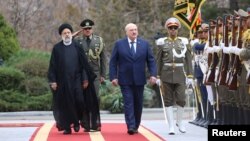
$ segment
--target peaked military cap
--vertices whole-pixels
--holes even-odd
[[[178,26],[176,27],[181,28],[181,26],[180,22],[177,18],[173,17],[170,18],[166,21],[165,26],[166,28],[172,26]]]
[[[201,33],[202,31],[201,25],[197,25],[196,27],[196,31],[197,33]]]
[[[242,9],[239,9],[238,11],[238,15],[244,17],[248,17],[249,15],[250,14]]]
[[[250,7],[248,7],[247,10],[248,14],[250,14]]]
[[[216,25],[216,21],[214,19],[210,19],[209,22],[209,26],[211,27],[215,27]]]
[[[202,30],[208,30],[209,26],[207,23],[202,23],[201,26]]]
[[[85,19],[81,22],[80,26],[83,28],[91,28],[94,24],[95,23],[91,20],[89,19]]]

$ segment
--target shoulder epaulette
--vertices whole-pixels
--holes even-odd
[[[178,37],[178,40],[179,38],[182,42],[182,43],[186,45],[187,44],[189,44],[189,42],[187,38],[183,37]]]
[[[163,37],[158,39],[155,41],[155,42],[157,46],[164,45],[165,43],[165,39],[166,41],[167,37]]]

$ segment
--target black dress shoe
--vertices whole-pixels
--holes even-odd
[[[133,129],[128,129],[127,133],[130,135],[136,134],[134,133],[137,132]]]
[[[71,129],[65,129],[63,133],[64,135],[71,134],[72,133]]]
[[[63,131],[64,129],[60,126],[57,124],[56,126],[58,130],[59,131]]]
[[[95,128],[91,128],[91,131],[96,132],[101,131],[101,127],[97,127]]]
[[[90,132],[90,129],[84,129],[84,132]]]
[[[79,132],[80,128],[80,126],[78,125],[74,125],[73,129],[74,129],[75,132]]]
[[[134,133],[137,134],[138,132],[138,130],[135,130]]]

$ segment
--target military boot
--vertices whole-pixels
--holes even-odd
[[[198,109],[198,113],[197,111],[196,118],[194,120],[189,122],[190,123],[198,125],[197,124],[200,119],[201,121],[202,116],[201,107],[199,103],[198,103],[197,107]]]
[[[175,134],[174,127],[174,119],[173,110],[173,106],[170,106],[166,108],[166,114],[169,126],[169,135],[174,135]]]
[[[183,121],[184,107],[177,106],[177,123],[176,124],[179,129],[179,130],[181,133],[185,133],[186,131]]]

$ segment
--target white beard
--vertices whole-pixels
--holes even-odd
[[[68,37],[62,37],[62,38],[64,45],[68,46],[69,45],[72,43],[72,36],[71,35]]]

